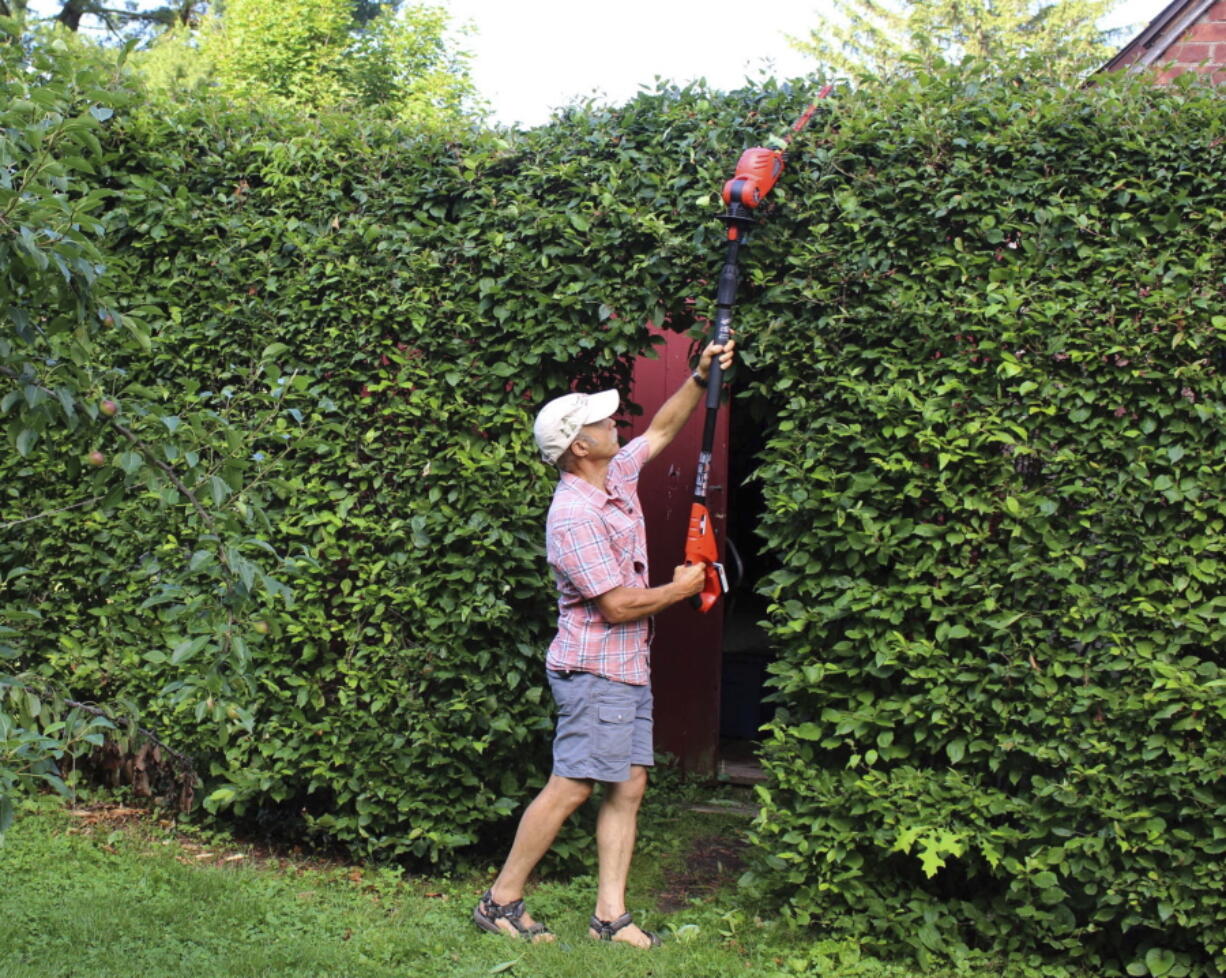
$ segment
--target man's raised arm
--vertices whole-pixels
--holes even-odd
[[[671,443],[704,398],[706,383],[713,357],[719,354],[721,369],[726,372],[732,364],[735,353],[735,340],[730,340],[724,347],[712,343],[704,350],[694,374],[662,405],[653,417],[645,434],[649,447],[649,460],[655,458],[667,445]]]

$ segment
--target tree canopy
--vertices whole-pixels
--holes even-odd
[[[229,98],[289,103],[310,110],[359,106],[380,108],[388,115],[428,128],[461,124],[466,116],[480,117],[481,109],[470,75],[469,55],[461,49],[448,11],[442,6],[396,0],[173,0],[164,3],[157,0],[0,0],[0,16],[10,16],[30,27],[49,22],[98,39],[103,46],[133,43],[140,48],[130,60],[158,90],[180,92],[202,84]]]
[[[968,55],[991,63],[1037,54],[1056,75],[1073,76],[1111,55],[1114,32],[1102,30],[1098,25],[1104,15],[1119,4],[1117,0],[934,0],[925,3],[913,0],[834,0],[835,17],[822,16],[807,38],[788,38],[795,49],[813,55],[824,67],[848,76],[864,74],[890,76],[905,68],[908,62],[930,64],[937,58],[957,60]]]
[[[0,0],[0,15],[21,20],[56,22],[73,32],[85,30],[99,33],[109,40],[125,40],[131,38],[148,38],[176,25],[191,25],[197,23],[207,6],[207,0],[171,0],[165,3],[154,0],[128,0],[120,3],[101,0]]]
[[[349,0],[283,0],[275,5],[262,0],[229,0],[219,11],[209,14],[187,44],[178,36],[179,55],[185,47],[195,47],[222,93],[255,100],[272,99],[319,107],[356,103],[365,106],[382,106],[421,122],[435,115],[453,116],[474,97],[465,55],[451,47],[447,35],[449,16],[443,8],[428,5],[391,3],[368,9]]]

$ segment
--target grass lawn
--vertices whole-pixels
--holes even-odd
[[[43,802],[20,813],[0,854],[0,978],[179,976],[262,976],[358,978],[507,975],[516,978],[597,978],[827,975],[872,978],[907,978],[920,972],[860,957],[857,951],[759,920],[740,903],[735,883],[743,818],[691,812],[682,805],[665,803],[644,821],[644,846],[634,868],[629,904],[642,924],[665,934],[665,947],[649,952],[591,941],[585,934],[595,884],[592,876],[556,873],[531,889],[528,906],[558,934],[558,944],[531,946],[480,933],[470,921],[471,909],[492,872],[485,866],[446,876],[418,877],[390,868],[371,868],[258,850],[213,834],[178,830],[170,822],[122,808],[85,807],[67,811]],[[938,978],[946,972],[927,972],[921,978]]]

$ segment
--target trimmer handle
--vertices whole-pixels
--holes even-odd
[[[705,574],[704,590],[689,599],[692,607],[703,613],[709,612],[721,595],[727,593],[728,589],[727,580],[722,563],[707,563],[704,568]]]
[[[727,579],[719,557],[717,546],[710,520],[710,515],[705,504],[696,502],[692,504],[684,554],[686,565],[703,564],[705,576],[703,590],[690,598],[691,606],[704,613],[711,609],[721,595],[728,591]]]

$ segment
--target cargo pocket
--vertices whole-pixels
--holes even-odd
[[[615,766],[628,763],[632,745],[634,710],[632,706],[597,705],[597,753],[599,760]]]

